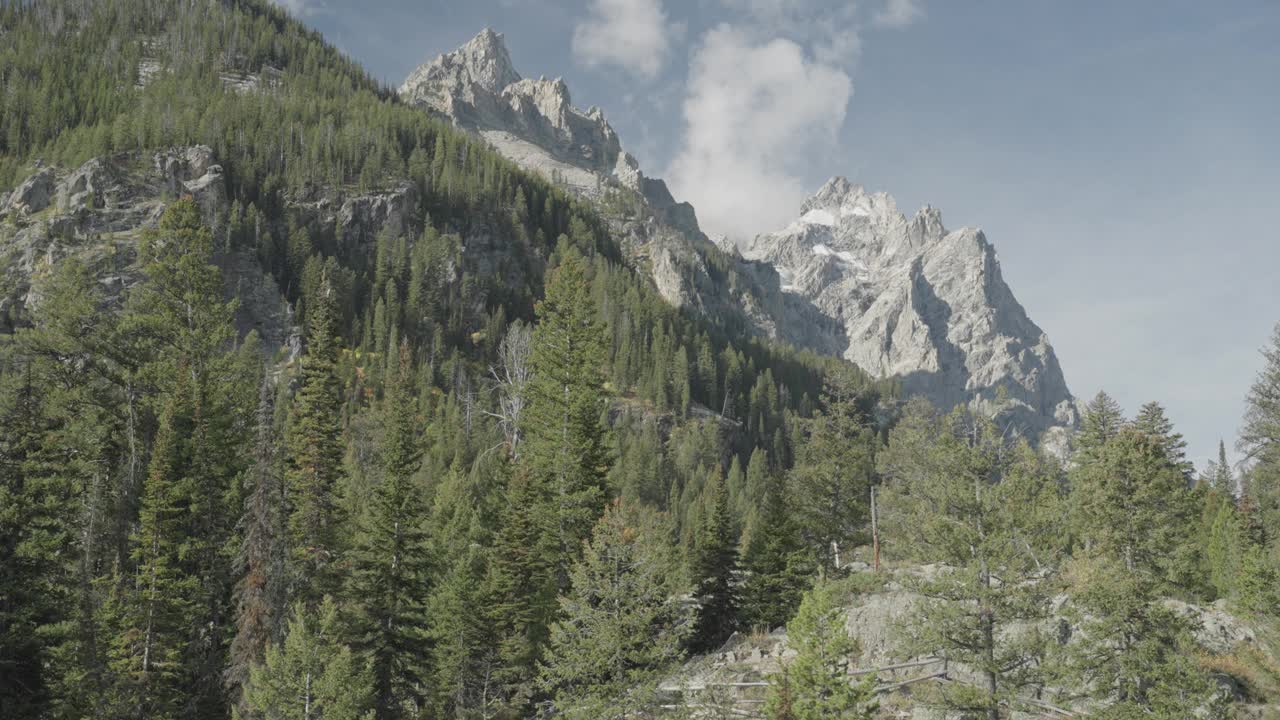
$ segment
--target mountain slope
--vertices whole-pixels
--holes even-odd
[[[905,393],[924,395],[943,408],[967,403],[1000,415],[1034,436],[1055,425],[1074,426],[1077,409],[1047,335],[1029,318],[1003,278],[995,250],[979,229],[946,230],[938,210],[927,206],[909,219],[898,210],[893,198],[884,193],[870,193],[839,176],[831,180],[801,207],[801,217],[784,229],[755,237],[744,250],[745,256],[772,264],[787,282],[787,290],[812,300],[822,312],[845,328],[848,344],[841,354],[874,376],[898,375]]]
[[[924,395],[943,408],[967,403],[1001,415],[1034,439],[1053,426],[1074,426],[1076,408],[1048,339],[1026,314],[1002,279],[994,250],[979,231],[946,232],[936,209],[927,208],[908,221],[885,194],[870,195],[837,177],[802,207],[802,218],[784,230],[756,237],[743,252],[713,245],[699,229],[693,207],[674,200],[662,180],[646,177],[598,108],[580,111],[571,104],[568,86],[560,79],[523,79],[513,66],[502,35],[486,29],[458,50],[442,54],[413,71],[399,89],[400,97],[484,138],[501,154],[598,204],[631,253],[646,266],[663,297],[753,332],[848,359],[876,377],[899,376],[907,393]]]
[[[441,54],[414,70],[398,90],[403,100],[484,138],[497,152],[595,204],[631,257],[648,272],[662,296],[674,306],[692,308],[729,330],[783,340],[798,347],[834,355],[843,344],[840,329],[803,298],[781,292],[777,276],[768,266],[752,263],[713,244],[701,230],[691,204],[676,201],[662,180],[645,176],[634,157],[623,150],[621,140],[597,107],[582,111],[572,105],[568,87],[562,79],[523,79],[513,66],[502,34],[486,29],[459,49]]]

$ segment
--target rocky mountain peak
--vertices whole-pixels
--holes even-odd
[[[786,291],[804,297],[846,330],[842,355],[874,375],[899,376],[907,393],[924,395],[943,408],[966,404],[1003,417],[1033,439],[1054,426],[1074,425],[1075,406],[1048,338],[1028,316],[1004,281],[995,248],[978,228],[945,229],[939,209],[927,205],[908,220],[888,193],[869,191],[843,177],[834,177],[802,204],[799,218],[780,230],[755,237],[743,251],[746,258],[769,263],[778,271]]]
[[[448,62],[449,56],[461,63],[470,79],[491,92],[496,92],[521,79],[513,65],[503,35],[486,27],[471,40],[454,53],[440,56],[439,61]]]

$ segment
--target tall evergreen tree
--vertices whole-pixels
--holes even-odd
[[[1168,418],[1162,405],[1155,401],[1143,404],[1133,422],[1133,427],[1155,439],[1162,447],[1169,463],[1180,471],[1190,481],[1194,472],[1194,465],[1186,457],[1187,444],[1181,433],[1175,431],[1173,424]]]
[[[1074,450],[1084,457],[1097,450],[1118,434],[1125,422],[1123,411],[1117,402],[1104,391],[1100,391],[1087,405],[1082,420],[1081,427],[1074,439]]]
[[[138,529],[134,540],[136,575],[116,588],[114,638],[110,653],[110,669],[117,681],[112,699],[117,714],[140,719],[181,717],[192,690],[192,679],[184,661],[193,640],[190,623],[196,609],[192,599],[199,585],[199,578],[187,573],[182,563],[191,506],[190,448],[188,443],[192,426],[188,374],[180,365],[180,380],[162,415],[145,484]]]
[[[839,556],[842,548],[852,548],[864,535],[869,518],[869,492],[875,472],[876,434],[865,424],[865,414],[851,374],[844,372],[830,377],[823,394],[823,408],[811,419],[803,423],[804,438],[799,448],[789,484],[795,496],[795,510],[800,525],[814,549],[827,565],[834,567]]]
[[[771,630],[784,624],[796,610],[816,569],[813,555],[804,545],[789,509],[784,478],[780,473],[770,472],[764,476],[763,503],[743,558],[744,581],[742,588],[742,622],[744,626]]]
[[[369,656],[373,669],[375,706],[380,720],[420,715],[427,692],[429,650],[425,609],[430,587],[430,567],[424,491],[414,479],[421,455],[418,446],[415,400],[410,391],[412,372],[408,345],[400,346],[398,368],[389,380],[384,402],[384,436],[382,447],[384,477],[374,493],[373,503],[353,555],[349,597],[354,609],[354,649]]]
[[[1195,661],[1190,622],[1156,597],[1156,581],[1150,576],[1133,572],[1113,558],[1103,558],[1076,563],[1072,571],[1075,592],[1069,613],[1080,626],[1072,641],[1062,648],[1060,687],[1068,688],[1069,694],[1090,696],[1105,703],[1095,715],[1106,719],[1154,718],[1162,720],[1196,717],[1221,720],[1226,716],[1214,683]]]
[[[558,588],[567,588],[568,570],[605,504],[605,481],[610,461],[605,427],[601,423],[604,393],[604,331],[597,318],[592,296],[588,261],[564,239],[557,250],[560,262],[548,275],[545,298],[537,306],[538,323],[533,332],[530,362],[529,403],[522,415],[524,441],[521,462],[527,467],[534,490],[541,495],[536,507],[543,538],[539,546],[551,561]]]
[[[668,540],[669,530],[654,512],[615,505],[600,519],[580,561],[573,566],[570,592],[561,597],[561,619],[553,626],[546,661],[542,668],[541,682],[553,696],[555,709],[562,717],[592,719],[646,717],[655,710],[657,679],[681,657],[683,639],[688,630],[688,607],[679,599],[684,592],[678,561]]]
[[[306,351],[302,359],[301,387],[293,407],[286,439],[290,452],[285,478],[289,504],[289,544],[291,551],[295,589],[293,596],[313,606],[325,594],[335,589],[337,584],[335,565],[339,548],[340,510],[335,497],[339,480],[343,473],[342,458],[341,398],[337,372],[338,348],[335,292],[326,276],[308,315],[308,330]]]
[[[694,594],[700,606],[691,639],[691,647],[698,651],[713,650],[726,640],[738,626],[738,558],[737,539],[729,504],[729,495],[719,467],[712,470],[704,490],[705,507],[690,559],[690,574],[694,583]]]
[[[1056,564],[1059,543],[1057,479],[1055,469],[1023,442],[1011,443],[990,419],[958,410],[941,418],[923,404],[915,403],[892,433],[880,465],[886,478],[885,510],[893,538],[918,558],[944,562],[947,568],[934,577],[917,579],[913,588],[925,598],[902,631],[900,639],[905,656],[938,655],[967,665],[980,677],[977,686],[948,685],[937,698],[943,708],[993,720],[1000,719],[1004,703],[1016,703],[1019,689],[1038,680],[1036,675],[1045,641],[1037,632],[1008,632],[1008,627],[1029,625],[1047,618],[1053,589],[1048,580]]]
[[[274,415],[275,388],[269,374],[264,374],[256,418],[256,440],[253,466],[245,481],[249,486],[241,528],[242,537],[237,566],[239,577],[236,587],[236,633],[230,647],[230,659],[225,678],[229,689],[237,695],[248,678],[250,666],[262,662],[266,650],[273,641],[279,641],[285,620],[287,556],[283,510],[283,494],[279,476]]]
[[[1264,365],[1246,395],[1246,411],[1238,445],[1246,460],[1254,464],[1248,474],[1248,492],[1244,495],[1250,506],[1250,512],[1264,535],[1264,541],[1273,554],[1280,550],[1280,502],[1280,324],[1277,324],[1269,343],[1262,351]]]
[[[1131,570],[1147,572],[1171,582],[1185,581],[1197,571],[1190,568],[1198,562],[1184,554],[1193,546],[1190,530],[1194,527],[1197,504],[1181,468],[1170,462],[1164,441],[1132,428],[1126,428],[1080,464],[1072,476],[1073,507],[1076,511],[1077,532],[1086,540],[1086,553],[1111,556]]]

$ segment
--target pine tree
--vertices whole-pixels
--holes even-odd
[[[886,482],[884,505],[889,534],[919,559],[945,563],[945,571],[913,582],[913,589],[924,597],[899,639],[905,655],[940,655],[969,666],[981,678],[977,688],[947,685],[937,697],[942,707],[994,720],[1000,718],[1002,703],[1016,701],[1017,689],[1034,680],[1044,643],[1038,633],[1009,633],[1008,627],[1041,621],[1048,616],[1052,573],[1059,543],[1057,477],[1055,470],[1023,442],[1013,443],[988,419],[959,409],[942,418],[925,406],[915,402],[892,433],[880,463]]]
[[[1167,418],[1163,406],[1155,401],[1143,404],[1133,422],[1134,428],[1156,439],[1163,449],[1169,463],[1180,471],[1190,481],[1194,472],[1194,465],[1186,457],[1187,444],[1181,433],[1176,432],[1171,421]]]
[[[488,577],[488,552],[474,544],[467,547],[441,576],[429,604],[430,629],[429,633],[433,670],[432,689],[436,692],[437,716],[463,719],[493,717],[502,700],[499,678],[500,659],[496,640],[493,635],[496,599]]]
[[[196,612],[192,599],[200,580],[184,571],[182,560],[191,494],[189,442],[192,424],[187,373],[180,365],[180,380],[162,415],[145,484],[133,558],[138,569],[131,581],[118,587],[118,608],[110,653],[110,669],[117,681],[113,699],[119,713],[136,718],[180,718],[191,688],[191,678],[183,662],[192,642],[190,620]]]
[[[859,647],[845,628],[844,610],[837,583],[821,579],[804,597],[795,618],[787,624],[789,646],[797,653],[774,678],[766,704],[766,715],[775,720],[828,720],[832,719],[869,720],[876,717],[878,708],[874,693],[876,679],[874,674],[864,676],[861,680],[853,681],[848,673]]]
[[[228,688],[237,695],[248,678],[250,667],[257,662],[261,662],[269,645],[279,638],[284,624],[285,598],[286,551],[284,543],[283,495],[279,475],[275,444],[274,407],[274,385],[269,375],[264,375],[256,418],[256,439],[253,468],[246,478],[249,492],[242,521],[242,539],[238,561],[239,579],[236,586],[236,633],[230,647],[230,663],[225,675]]]
[[[605,428],[601,425],[605,357],[603,328],[597,320],[588,273],[588,262],[564,239],[557,250],[561,263],[549,273],[545,297],[537,306],[538,323],[533,333],[530,363],[529,405],[522,414],[524,442],[521,461],[527,468],[534,491],[540,494],[536,507],[543,538],[539,546],[551,561],[558,589],[567,588],[568,570],[605,504],[605,481],[610,462]]]
[[[744,579],[742,590],[742,626],[770,630],[784,624],[796,610],[816,569],[814,560],[803,544],[788,507],[785,483],[782,474],[769,472],[764,476],[763,503],[743,559]],[[752,468],[757,465],[753,455]]]
[[[252,667],[244,692],[244,710],[235,710],[232,717],[245,720],[370,720],[374,717],[372,671],[351,649],[337,642],[338,623],[337,608],[330,598],[325,598],[314,611],[299,603],[294,606],[284,641],[267,650],[265,662]]]
[[[289,540],[296,586],[293,596],[313,605],[337,584],[334,566],[338,552],[340,512],[335,497],[336,487],[343,473],[342,460],[341,398],[336,366],[338,354],[334,293],[326,278],[309,313],[306,353],[303,357],[301,387],[294,406],[286,440],[290,453],[285,479],[289,506]]]
[[[398,370],[389,380],[384,402],[383,479],[375,491],[371,509],[352,558],[349,597],[354,610],[352,647],[370,658],[373,672],[375,705],[379,719],[412,716],[420,711],[424,701],[430,649],[426,641],[426,599],[429,593],[430,569],[424,490],[413,480],[422,454],[418,451],[415,400],[410,392],[412,373],[408,345],[400,345]]]
[[[1208,541],[1204,557],[1209,582],[1220,597],[1228,597],[1234,593],[1243,553],[1247,546],[1234,504],[1217,497],[1215,504],[1217,509],[1209,529]]]
[[[729,507],[729,496],[721,473],[718,467],[711,472],[704,490],[705,509],[690,559],[690,574],[694,583],[694,594],[700,606],[690,641],[692,648],[698,651],[712,651],[726,640],[738,625],[738,604],[737,571],[738,561],[737,540]]]
[[[1074,449],[1083,458],[1099,449],[1116,436],[1125,422],[1122,409],[1116,401],[1104,391],[1099,391],[1095,397],[1087,404],[1081,426],[1074,439]]]
[[[561,619],[552,627],[550,643],[540,683],[553,695],[557,714],[567,718],[595,719],[641,717],[653,710],[657,680],[679,658],[689,619],[687,607],[680,598],[685,589],[679,580],[678,563],[667,540],[669,531],[653,512],[614,506],[600,519],[580,561],[572,567],[570,592],[561,597]]]
[[[830,378],[823,394],[824,409],[803,424],[805,438],[800,446],[789,484],[796,497],[795,508],[800,525],[814,549],[828,566],[835,568],[842,547],[852,547],[862,537],[869,519],[869,491],[875,471],[875,434],[867,427],[851,377],[846,373]]]
[[[536,516],[537,503],[542,499],[525,471],[518,468],[510,478],[507,491],[507,506],[495,540],[490,569],[490,581],[496,601],[493,610],[495,641],[502,664],[496,674],[508,703],[516,707],[530,700],[529,693],[538,662],[548,638],[557,586],[552,562],[538,550],[542,535]]]
[[[1227,457],[1224,442],[1220,439],[1217,459],[1208,462],[1199,479],[1199,484],[1221,497],[1233,498],[1236,494],[1237,488],[1231,465]]]
[[[1246,398],[1246,411],[1238,445],[1246,460],[1253,463],[1249,476],[1247,499],[1250,504],[1250,514],[1256,517],[1256,524],[1263,530],[1264,541],[1274,555],[1280,546],[1280,498],[1280,324],[1278,324],[1267,347],[1262,350],[1264,366],[1251,386]]]
[[[1075,589],[1068,615],[1081,629],[1062,650],[1059,684],[1107,704],[1096,715],[1117,720],[1133,718],[1158,718],[1162,720],[1197,717],[1219,720],[1226,717],[1215,700],[1216,686],[1195,661],[1189,621],[1158,600],[1154,578],[1133,572],[1111,557],[1076,563],[1071,572]]]
[[[1087,541],[1086,553],[1111,556],[1131,570],[1151,573],[1170,582],[1184,582],[1198,571],[1196,560],[1185,555],[1193,545],[1190,530],[1195,526],[1196,500],[1181,469],[1169,461],[1165,445],[1160,439],[1131,428],[1126,428],[1081,463],[1072,476],[1073,507],[1076,511],[1077,532]]]

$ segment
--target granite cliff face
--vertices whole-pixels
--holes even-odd
[[[906,218],[887,194],[869,194],[840,177],[831,181],[803,206],[800,219],[778,232],[758,236],[742,250],[702,234],[690,204],[676,202],[661,179],[646,177],[598,108],[577,110],[562,79],[525,79],[515,70],[501,34],[486,29],[458,50],[440,55],[412,72],[399,90],[402,98],[484,138],[503,155],[596,202],[637,264],[647,269],[664,298],[755,333],[851,360],[873,375],[900,376],[907,394],[923,394],[943,408],[965,403],[1012,421],[1018,430],[1037,438],[1049,428],[1075,425],[1076,408],[1046,335],[1031,321],[1002,279],[994,249],[979,230],[946,231],[933,207]]]
[[[1077,408],[1047,335],[1032,321],[1004,281],[995,249],[979,229],[946,230],[938,210],[928,206],[909,218],[899,212],[892,197],[884,193],[871,193],[839,176],[830,181],[802,206],[800,218],[784,229],[755,237],[744,250],[744,256],[772,264],[784,279],[786,290],[811,300],[824,314],[844,327],[847,344],[840,354],[874,375],[899,375],[906,393],[924,395],[943,408],[965,404],[1002,417],[1035,436],[1052,426],[1073,426]]]
[[[583,111],[572,105],[568,87],[561,79],[525,79],[514,68],[502,35],[486,29],[458,50],[440,55],[412,72],[398,91],[404,100],[485,138],[500,154],[594,202],[636,264],[648,271],[661,295],[673,305],[690,308],[733,327],[834,355],[843,345],[839,328],[802,297],[782,292],[778,276],[766,265],[749,262],[736,253],[725,252],[702,233],[691,205],[676,201],[662,180],[646,176],[597,107]]]

